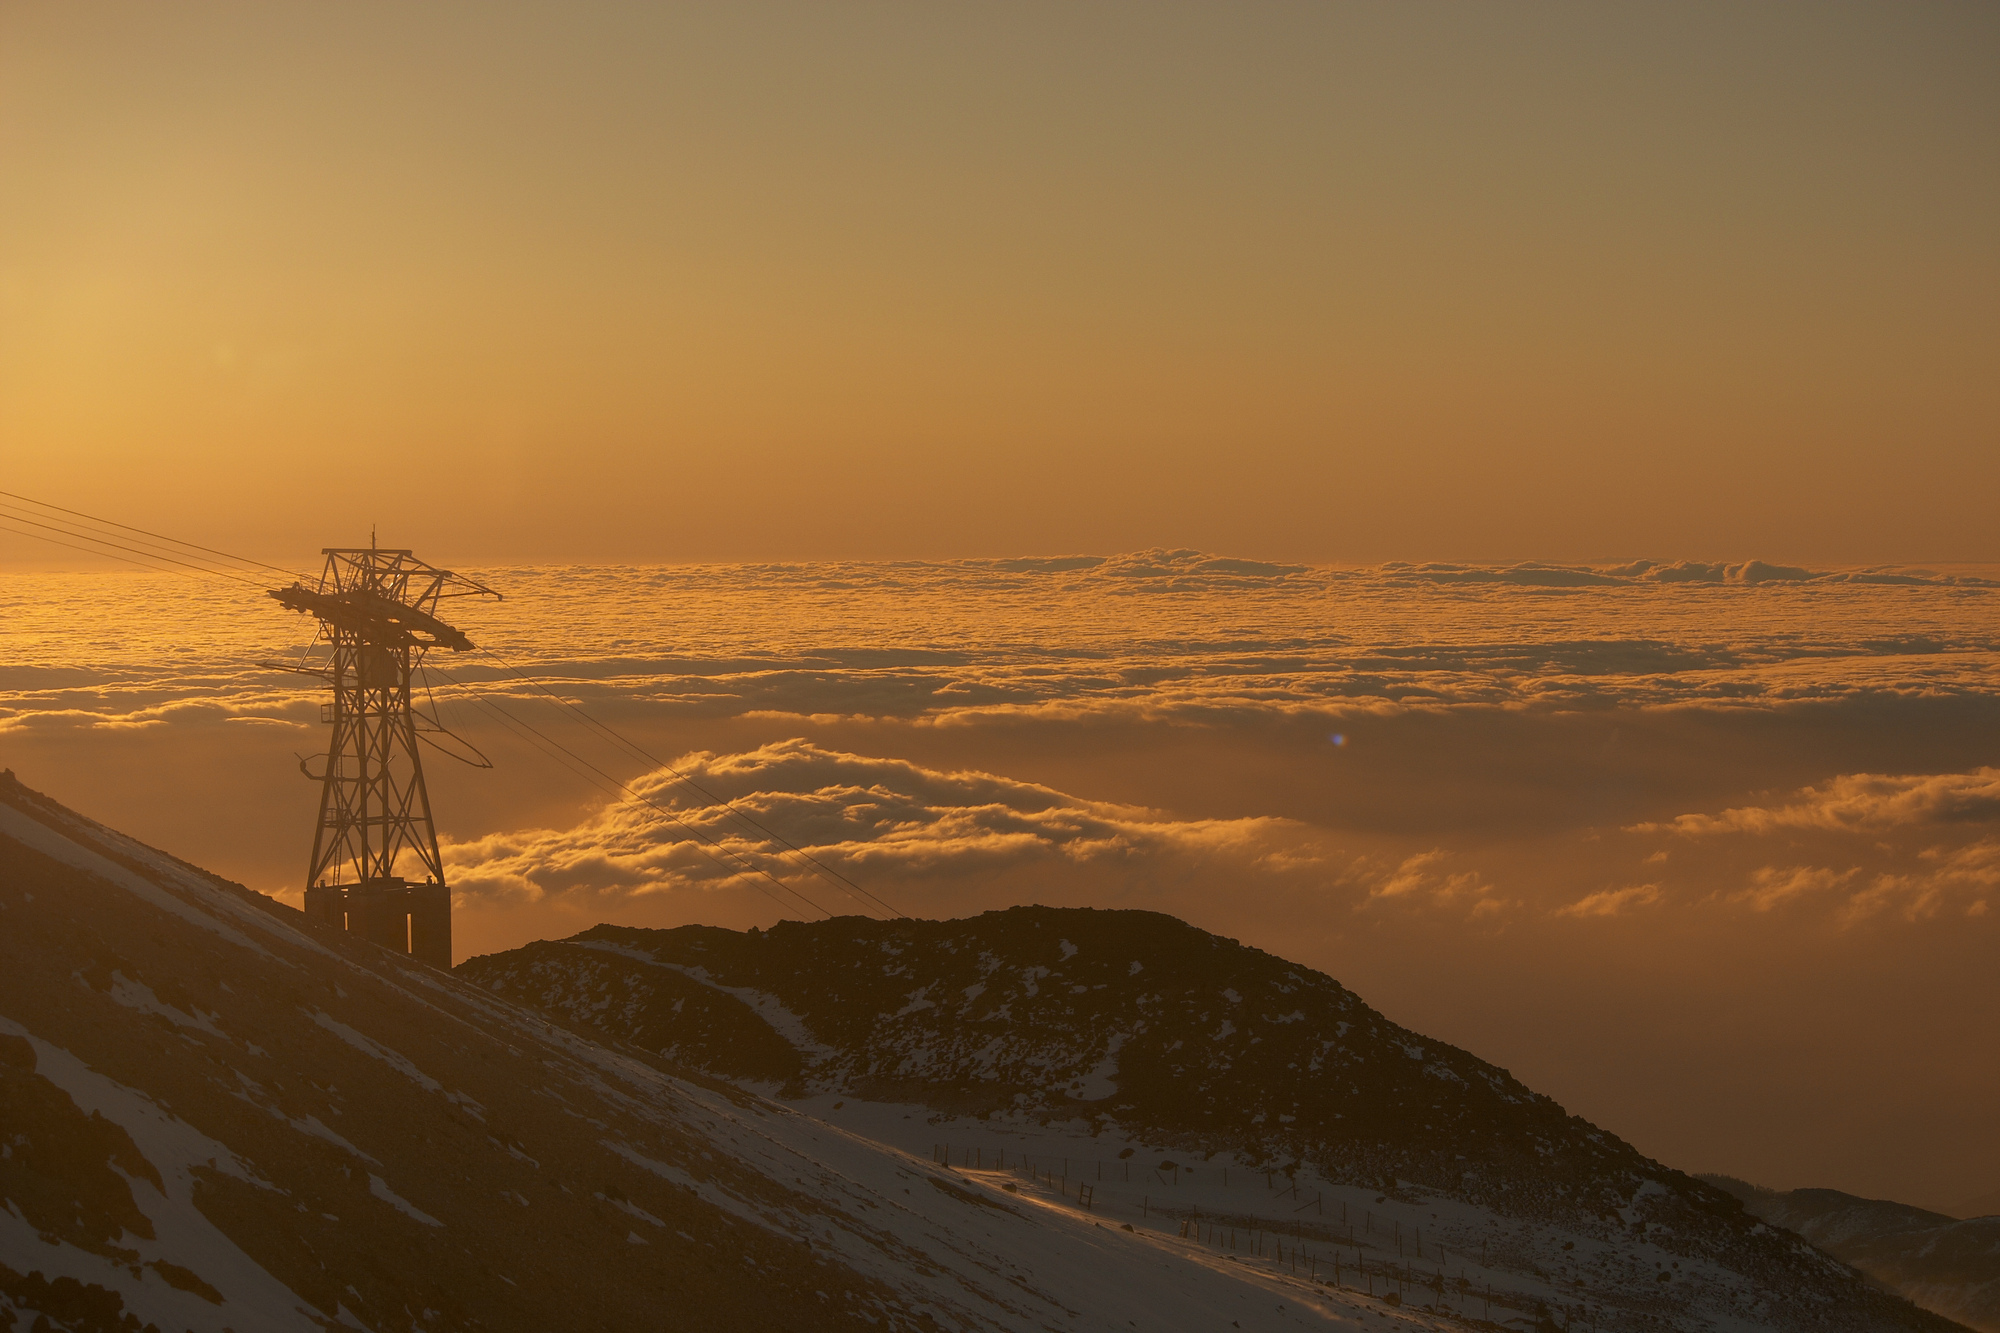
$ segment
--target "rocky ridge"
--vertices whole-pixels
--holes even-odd
[[[0,775],[0,1329],[95,1333],[362,1330],[485,1333],[654,1328],[1129,1333],[1134,1329],[1440,1329],[1445,1321],[1278,1272],[1210,1262],[1158,1228],[1119,1226],[1053,1191],[928,1164],[613,1039],[581,1036],[483,988],[334,931],[69,811]]]
[[[600,926],[572,938],[467,961],[458,974],[583,1030],[600,1031],[793,1099],[837,1095],[922,1107],[935,1121],[1070,1123],[1204,1159],[1213,1157],[1408,1199],[1449,1199],[1564,1236],[1556,1257],[1521,1261],[1544,1277],[1585,1239],[1607,1265],[1573,1280],[1625,1327],[1720,1327],[1739,1315],[1764,1328],[1906,1328],[1931,1320],[1790,1234],[1759,1223],[1730,1193],[1654,1162],[1484,1060],[1391,1023],[1331,978],[1156,913],[1029,907],[947,922],[846,918],[742,932],[695,926],[666,931]],[[1665,1262],[1637,1278],[1611,1264],[1612,1250],[1637,1238],[1685,1261],[1743,1277],[1744,1289],[1677,1296]]]

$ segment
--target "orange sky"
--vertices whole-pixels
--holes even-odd
[[[1071,5],[109,6],[8,5],[0,14],[0,436],[10,488],[275,554],[363,536],[368,521],[445,561],[899,556],[1125,549],[1163,543],[1288,559],[1760,556],[1807,561],[1999,559],[2000,365],[2000,12],[1981,4],[1629,6]],[[47,556],[0,534],[0,562]]]

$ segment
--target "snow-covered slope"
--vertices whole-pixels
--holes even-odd
[[[1295,1241],[1261,1237],[1262,1256],[1110,1197],[1086,1207],[1068,1182],[941,1165],[626,1046],[580,1036],[473,984],[315,926],[294,912],[92,823],[4,775],[0,787],[0,1330],[390,1330],[1163,1330],[1447,1328],[1412,1282],[1404,1306],[1330,1287]]]
[[[1829,1189],[1768,1190],[1725,1176],[1704,1176],[1706,1180],[1738,1196],[1755,1216],[1799,1233],[1824,1250],[1898,1290],[1915,1303],[1986,1333],[2000,1333],[2000,1215],[1962,1220],[1895,1202],[1868,1199]]]
[[[1075,1190],[1090,1185],[1098,1201],[1229,1255],[1301,1256],[1314,1279],[1337,1261],[1340,1281],[1467,1317],[1529,1326],[1543,1315],[1607,1329],[1882,1329],[1947,1327],[1786,1232],[1761,1223],[1726,1192],[1658,1164],[1476,1057],[1392,1024],[1330,978],[1156,913],[1018,908],[957,922],[839,920],[740,933],[697,926],[662,932],[612,927],[463,963],[458,974],[582,1030],[603,1032],[772,1093],[823,1118],[904,1148]]]

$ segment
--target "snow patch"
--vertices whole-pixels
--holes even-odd
[[[220,1306],[166,1284],[153,1270],[120,1264],[67,1244],[47,1245],[14,1209],[0,1210],[0,1249],[17,1269],[99,1285],[118,1293],[136,1319],[196,1333],[222,1333],[230,1327],[313,1333],[323,1327],[322,1319],[298,1296],[248,1256],[195,1206],[192,1196],[196,1169],[212,1170],[264,1189],[274,1188],[225,1145],[199,1132],[140,1092],[101,1075],[65,1049],[43,1040],[12,1020],[0,1016],[0,1032],[27,1040],[35,1051],[36,1073],[61,1089],[83,1113],[100,1115],[123,1129],[161,1177],[164,1193],[149,1180],[126,1176],[135,1203],[153,1224],[156,1241],[125,1234],[119,1244],[140,1253],[142,1263],[162,1261],[190,1270],[225,1297]]]
[[[125,1007],[165,1017],[176,1026],[199,1031],[227,1040],[227,1036],[207,1017],[189,1014],[158,999],[157,995],[145,984],[124,977],[121,971],[113,971],[112,984],[107,993],[112,1000]]]
[[[314,1022],[356,1049],[388,1066],[428,1091],[443,1093],[443,1086],[422,1071],[406,1057],[366,1036],[355,1029],[316,1009],[307,1012]]]
[[[812,1063],[823,1063],[838,1053],[836,1049],[821,1042],[812,1034],[804,1019],[787,1008],[774,996],[746,987],[728,987],[717,984],[705,968],[664,962],[643,951],[604,941],[576,941],[577,946],[619,954],[662,969],[677,972],[710,988],[737,998],[753,1009],[768,1025]]]
[[[299,1118],[289,1118],[272,1106],[272,1113],[298,1131],[320,1139],[333,1145],[361,1160],[373,1163],[378,1160],[364,1152],[320,1121],[317,1117],[309,1115]]]
[[[370,1173],[369,1178],[371,1195],[388,1203],[398,1211],[429,1227],[443,1227],[441,1222],[413,1205],[392,1190],[381,1176]]]
[[[272,958],[268,951],[246,935],[207,912],[97,852],[74,841],[12,806],[0,801],[0,832],[58,861],[129,892],[154,907],[253,952]]]
[[[1104,1056],[1099,1063],[1072,1085],[1070,1096],[1078,1101],[1101,1101],[1113,1095],[1119,1089],[1116,1079],[1119,1069],[1118,1054],[1127,1038],[1126,1033],[1116,1033],[1107,1042]]]
[[[922,1010],[936,1007],[935,1003],[924,996],[929,988],[928,984],[906,996],[907,1003],[889,1017],[894,1018],[901,1018]]]

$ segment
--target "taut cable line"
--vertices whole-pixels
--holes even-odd
[[[70,509],[0,489],[0,495],[41,509],[52,510],[94,523],[123,530],[224,558],[235,563],[257,567],[297,578],[301,577],[297,572],[164,535]]]
[[[231,569],[219,559],[200,553],[208,548],[128,537],[123,531],[108,531],[106,527],[68,518],[0,498],[0,517],[12,522],[19,522],[114,549],[131,551],[157,559],[166,559],[206,572],[235,577],[242,577],[248,569]]]
[[[524,730],[597,776],[594,781],[566,762],[562,765],[599,788],[640,803],[709,846],[696,848],[731,875],[750,874],[760,876],[830,919],[834,914],[744,854],[726,847],[715,838],[639,791],[608,773],[524,720],[515,717],[496,701],[435,665],[426,664],[425,670],[436,674],[474,699],[491,709],[511,726]],[[738,864],[733,866],[722,860],[723,855],[733,858]],[[753,886],[771,897],[770,891],[752,881]],[[783,908],[783,901],[772,897]]]
[[[191,578],[196,578],[194,574],[111,553],[94,548],[61,541],[38,533],[23,532],[0,523],[0,530],[17,535],[94,555],[117,560],[154,571]]]
[[[0,489],[0,531],[162,573],[226,579],[262,589],[263,583],[244,571],[259,568],[302,580],[293,570]],[[421,668],[433,671],[495,713],[516,735],[526,732],[531,746],[593,787],[637,801],[698,839],[697,849],[726,871],[763,878],[825,917],[834,914],[742,852],[729,847],[505,709],[495,701],[435,666]],[[804,869],[858,902],[902,919],[910,919],[901,910],[823,862],[731,801],[713,792],[491,650],[480,648],[502,668],[577,717],[581,723],[633,756],[660,770],[783,850],[775,854],[780,864],[795,856]],[[751,884],[783,907],[788,906],[752,877]],[[43,531],[22,531],[17,522]],[[720,859],[729,856],[741,869]]]
[[[676,779],[757,831],[803,859],[812,871],[849,895],[867,899],[898,918],[909,919],[906,914],[823,863],[802,848],[782,837],[729,800],[711,792],[693,779],[596,718],[579,705],[557,694],[513,665],[490,648],[481,647],[478,651],[491,658],[515,676],[570,711],[635,756],[670,774]]]
[[[14,522],[25,523],[70,537],[156,560],[163,560],[209,576],[225,578],[262,590],[262,583],[258,580],[233,572],[179,559],[174,556],[126,545],[84,532],[72,531],[70,527],[59,527],[30,518],[8,513],[5,517]],[[86,549],[48,537],[40,539],[76,549]],[[110,551],[91,548],[90,553],[110,556]],[[17,533],[17,535],[34,536],[41,534]]]
[[[615,798],[621,794],[617,788],[570,763],[558,752],[530,734],[524,723],[520,723],[491,700],[461,685],[462,689],[477,702],[493,710],[503,726],[540,752],[548,759],[571,773],[585,784]],[[790,912],[797,909],[752,877],[748,882],[751,887],[768,898],[783,912]],[[746,873],[722,861],[707,849],[690,843],[732,877]],[[825,916],[832,916],[787,886],[787,890]]]

